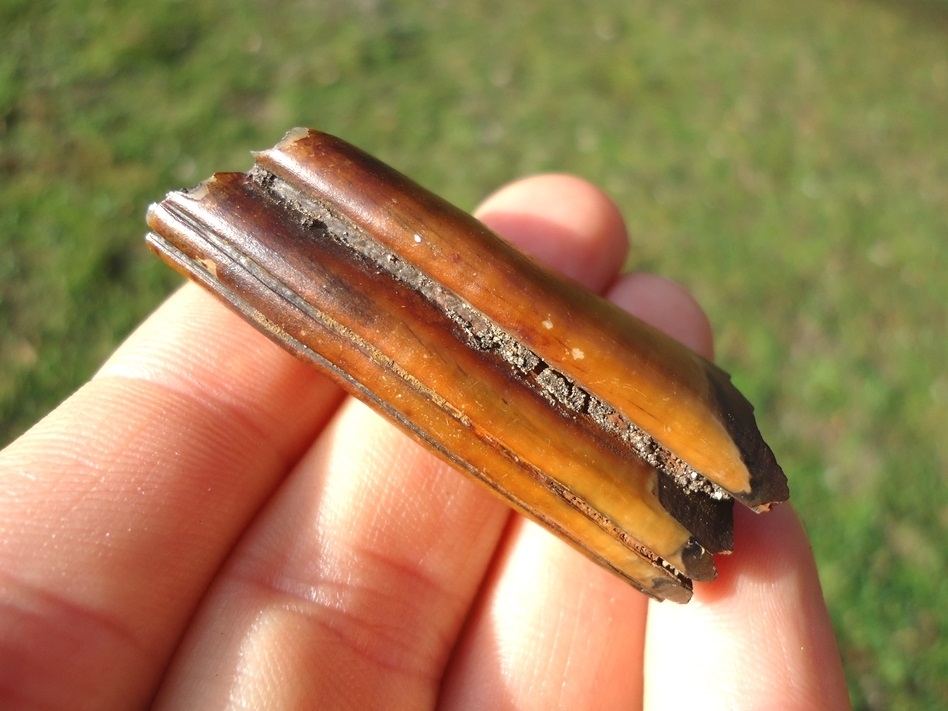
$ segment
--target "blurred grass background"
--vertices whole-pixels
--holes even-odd
[[[310,125],[346,137],[468,209],[500,183],[537,171],[572,171],[602,184],[624,209],[635,237],[629,268],[654,270],[686,283],[706,307],[718,333],[718,358],[758,407],[762,427],[789,474],[795,503],[811,534],[856,709],[912,709],[948,707],[948,486],[948,339],[948,3],[943,0],[762,3],[751,0],[588,2],[318,0],[289,2],[57,2],[0,0],[0,443],[15,437],[89,376],[120,340],[180,281],[142,246],[146,204],[217,170],[249,168],[249,150],[269,147],[292,125]]]

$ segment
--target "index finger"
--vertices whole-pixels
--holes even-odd
[[[0,455],[0,683],[0,699],[53,708],[114,708],[146,703],[206,585],[245,526],[294,463],[339,400],[339,391],[309,368],[287,355],[195,286],[188,285],[169,299],[111,358],[93,380]]]

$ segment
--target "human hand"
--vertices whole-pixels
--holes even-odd
[[[0,708],[88,709],[157,708],[569,708],[847,708],[841,667],[805,533],[789,505],[760,518],[737,508],[734,555],[718,558],[719,579],[697,587],[690,605],[656,604],[504,506],[313,371],[283,352],[193,285],[187,285],[154,314],[81,390],[0,456]],[[490,197],[478,213],[484,221],[531,253],[710,357],[712,334],[699,308],[677,285],[648,275],[617,276],[628,244],[622,218],[604,194],[574,177],[546,176],[521,181]]]

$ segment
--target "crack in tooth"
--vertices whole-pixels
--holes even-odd
[[[273,198],[298,214],[302,222],[309,225],[320,223],[330,237],[339,241],[395,279],[424,295],[454,322],[465,335],[469,346],[483,352],[492,352],[520,372],[522,378],[552,403],[561,405],[569,411],[592,419],[600,428],[624,441],[647,463],[672,477],[681,489],[717,500],[731,499],[728,492],[705,477],[611,406],[548,364],[539,356],[464,299],[426,275],[407,261],[319,203],[264,168],[255,165],[249,176]]]

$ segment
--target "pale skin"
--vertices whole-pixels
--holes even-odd
[[[189,284],[176,293],[129,338],[88,384],[0,455],[0,707],[14,709],[232,708],[475,709],[848,709],[842,669],[805,532],[789,504],[762,516],[738,511],[735,554],[718,560],[717,582],[697,585],[691,604],[653,603],[536,526],[512,514],[503,504],[412,442],[319,374],[280,350],[198,288]],[[710,357],[713,343],[707,319],[684,290],[667,280],[643,274],[619,276],[628,244],[624,222],[610,199],[589,183],[562,175],[533,177],[498,190],[477,211],[482,220],[526,250]]]

